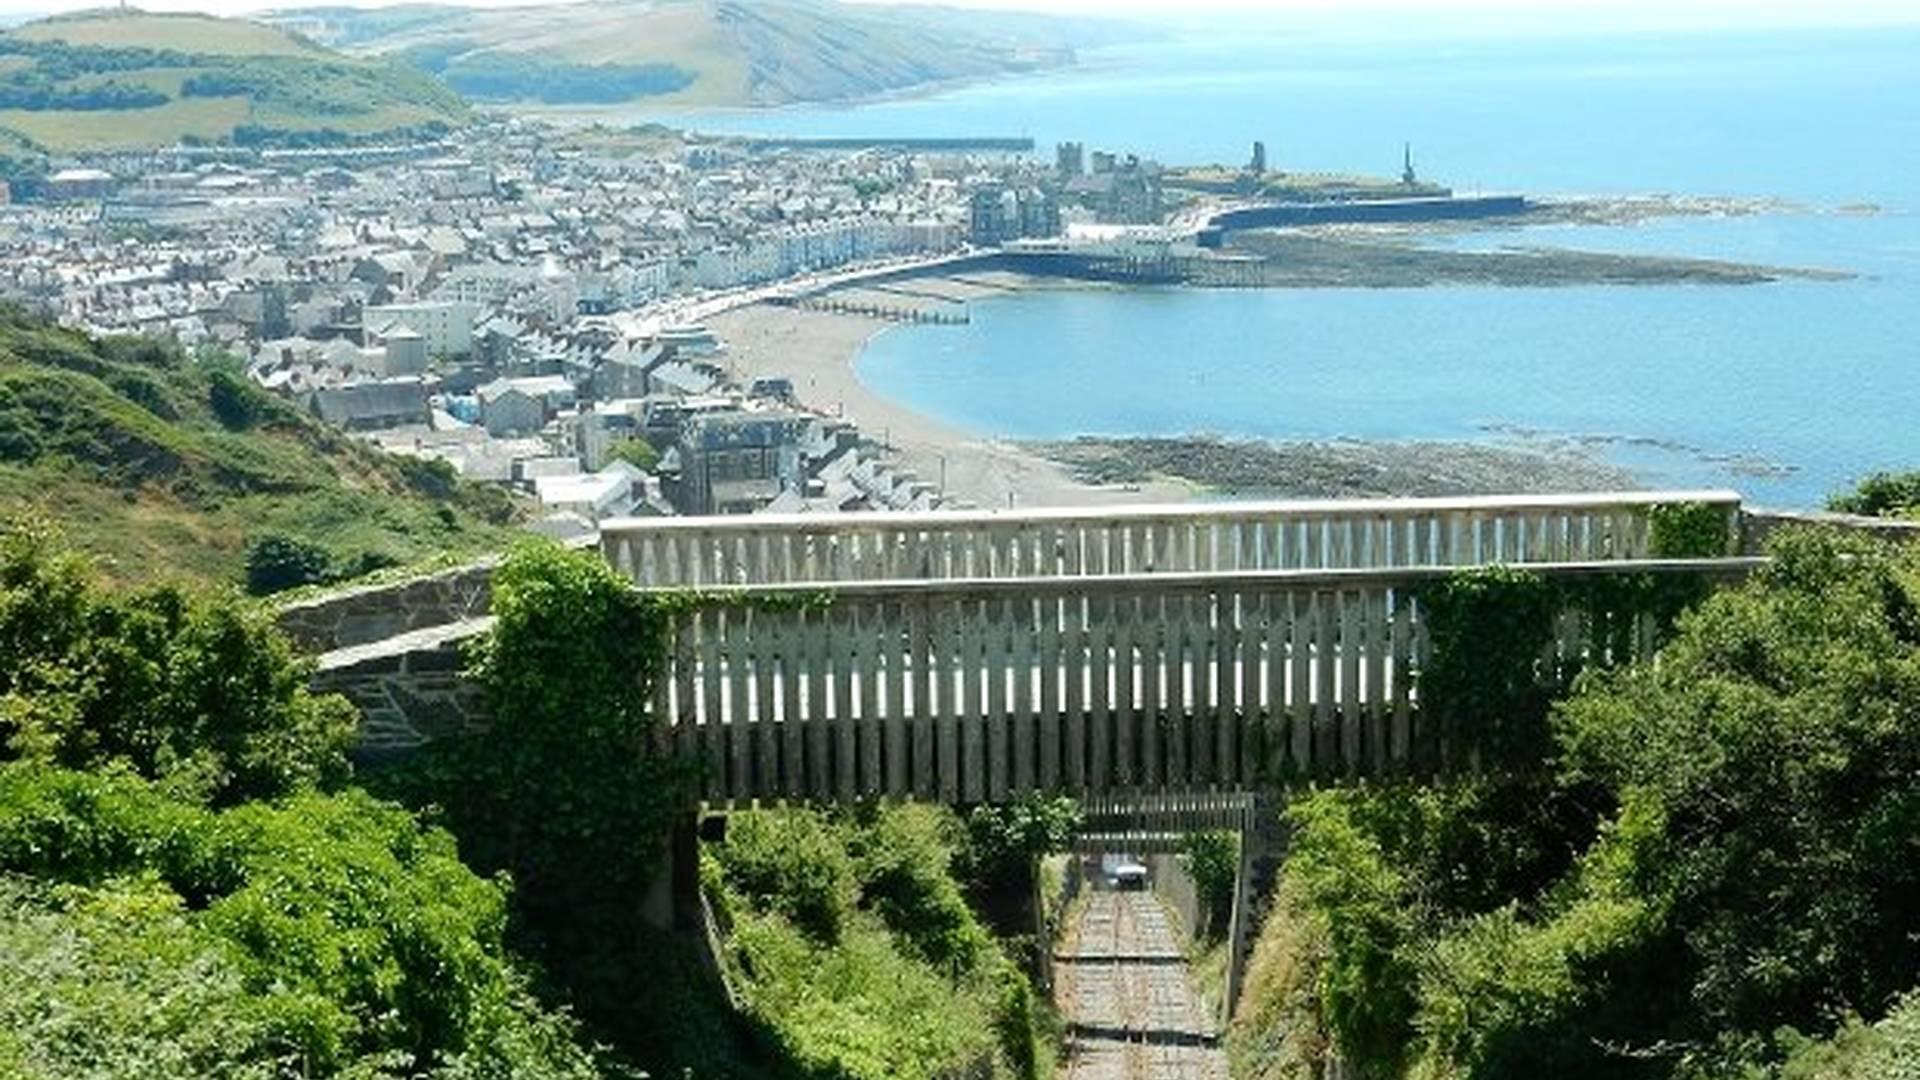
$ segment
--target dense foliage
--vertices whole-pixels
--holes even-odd
[[[669,825],[691,796],[684,768],[653,753],[646,692],[663,661],[670,601],[637,592],[598,555],[532,539],[514,547],[493,576],[494,627],[473,655],[473,673],[485,691],[492,725],[483,733],[434,745],[416,775],[481,864],[513,871],[522,905],[550,912],[554,926],[629,920],[633,899],[651,880]]]
[[[1836,512],[1879,517],[1911,517],[1920,506],[1920,471],[1897,472],[1876,472],[1863,479],[1854,490],[1834,495],[1828,500],[1828,508]]]
[[[296,659],[262,612],[231,597],[164,588],[110,595],[42,527],[10,525],[0,532],[0,1014],[0,1075],[35,1077],[343,1076],[594,1076],[594,1063],[564,1018],[537,1005],[505,945],[508,887],[475,875],[458,859],[451,836],[342,783],[355,720],[344,701],[307,692],[308,665]]]
[[[1064,850],[1083,823],[1080,805],[1070,798],[1031,796],[1002,803],[984,804],[969,809],[964,816],[965,836],[957,858],[960,875],[979,893],[998,892],[1030,893],[1037,858]]]
[[[163,586],[123,597],[106,594],[93,584],[87,562],[61,550],[45,527],[26,523],[0,527],[0,703],[0,758],[22,758],[75,768],[123,765],[184,793],[225,803],[271,797],[342,778],[356,717],[344,700],[308,694],[307,671],[262,612]]]
[[[950,812],[926,806],[866,808],[838,816],[800,810],[733,814],[726,842],[711,849],[702,875],[727,932],[727,963],[751,1013],[802,1075],[871,1080],[960,1076],[1042,1076],[1051,1072],[1050,1038],[1031,986],[974,915],[949,869],[965,834]]]
[[[1193,882],[1198,903],[1200,924],[1192,929],[1201,938],[1218,939],[1228,932],[1239,874],[1240,851],[1237,834],[1226,829],[1188,833],[1182,838],[1180,858],[1184,869]]]
[[[667,1010],[697,1006],[655,996],[670,986],[684,998],[695,995],[661,968],[662,942],[638,926],[641,900],[659,868],[669,830],[692,803],[687,769],[654,753],[646,704],[664,652],[668,613],[681,601],[639,593],[595,555],[532,539],[513,548],[493,576],[494,629],[472,655],[471,673],[484,688],[492,721],[489,730],[435,744],[380,783],[409,801],[438,808],[472,866],[513,875],[514,943],[535,958],[598,1036],[638,1062],[664,1068],[703,1051],[662,1032]],[[725,1045],[710,1048],[725,1062]]]
[[[455,481],[443,469],[394,457],[341,434],[245,381],[224,361],[202,361],[169,346],[134,338],[89,339],[13,309],[0,308],[0,515],[28,508],[63,525],[72,544],[107,560],[107,573],[131,581],[176,576],[240,582],[246,547],[253,536],[274,532],[325,549],[333,573],[493,548],[503,544],[516,509],[503,490]]]
[[[31,1076],[355,1075],[360,1076],[590,1076],[591,1060],[574,1044],[568,1023],[533,1006],[504,950],[505,889],[466,870],[446,833],[422,829],[406,812],[359,794],[309,794],[217,812],[172,799],[144,781],[126,775],[77,773],[18,763],[0,768],[0,875],[1,967],[0,1062]]]
[[[1830,1063],[1855,1054],[1899,1054],[1902,1019],[1871,1033],[1856,1027],[1822,1050],[1783,1032],[1825,1030],[1835,1015],[1885,1016],[1920,976],[1920,584],[1916,560],[1825,533],[1783,536],[1771,567],[1682,616],[1658,663],[1587,672],[1553,713],[1551,770],[1429,787],[1318,792],[1289,808],[1295,831],[1286,878],[1268,923],[1233,1046],[1249,1076],[1306,1076],[1331,1051],[1365,1077],[1680,1077],[1853,1075]]]

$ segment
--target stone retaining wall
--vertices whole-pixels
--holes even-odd
[[[360,709],[364,717],[356,754],[365,757],[389,756],[409,751],[436,739],[480,729],[489,723],[481,689],[463,675],[465,643],[490,629],[491,619],[477,619],[403,634],[377,642],[340,649],[322,656],[309,686],[317,693],[340,693]]]
[[[305,652],[323,653],[379,641],[415,631],[484,617],[490,608],[492,575],[498,560],[489,559],[422,577],[396,582],[355,587],[286,604],[275,615],[280,628]]]

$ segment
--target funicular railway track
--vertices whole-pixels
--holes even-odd
[[[1068,1080],[1223,1080],[1228,1074],[1211,1018],[1190,984],[1187,965],[1164,906],[1151,893],[1097,891],[1090,894],[1062,955],[1056,959],[1062,1008],[1069,1026]]]

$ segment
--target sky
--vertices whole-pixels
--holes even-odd
[[[1342,16],[1364,11],[1392,11],[1412,16],[1449,16],[1460,14],[1544,22],[1563,20],[1706,26],[1804,25],[1920,21],[1920,3],[1915,0],[1544,0],[930,0],[947,5],[1047,11],[1072,14],[1194,17],[1219,16]],[[341,2],[380,7],[375,0],[137,0],[133,5],[151,10],[193,10],[225,15],[243,14],[261,9]],[[104,6],[109,0],[0,0],[0,15],[13,22],[24,16]],[[469,6],[506,6],[567,0],[445,0]],[[891,0],[855,0],[868,3]]]

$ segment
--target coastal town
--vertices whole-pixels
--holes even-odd
[[[1509,284],[1769,279],[1777,270],[1694,260],[1565,252],[1556,257],[1406,248],[1398,231],[1518,217],[1739,212],[1727,203],[1537,203],[1518,196],[1461,196],[1417,176],[1410,146],[1399,177],[1379,180],[1278,171],[1259,141],[1241,166],[1171,167],[1130,154],[1064,141],[1042,156],[1028,139],[751,139],[689,135],[660,126],[562,128],[536,119],[495,117],[442,140],[297,149],[179,146],[77,156],[14,184],[0,213],[0,294],[80,331],[161,337],[208,357],[238,358],[251,379],[320,419],[395,453],[445,461],[466,479],[511,487],[536,504],[533,528],[558,537],[589,535],[606,519],[643,515],[999,507],[1182,498],[1218,470],[1096,483],[1071,448],[1050,455],[953,430],[869,391],[852,367],[865,343],[889,325],[966,325],[973,301],[1054,281],[1241,286],[1404,285],[1453,280]],[[1581,459],[1478,450],[1417,491],[1473,487],[1478,474],[1615,486],[1625,479]],[[1459,458],[1460,451],[1415,449],[1423,461]]]
[[[745,370],[706,319],[755,305],[802,304],[863,324],[964,321],[966,281],[955,295],[886,290],[890,277],[953,265],[1005,244],[1059,237],[1070,226],[1157,226],[1164,216],[1157,164],[1067,145],[1050,164],[996,145],[819,147],[684,138],[664,130],[567,132],[517,118],[488,123],[451,140],[412,145],[235,153],[187,147],[90,156],[18,189],[0,215],[0,293],[88,333],[148,335],[243,359],[248,376],[321,418],[396,453],[445,459],[465,478],[511,485],[539,501],[542,531],[577,535],[609,516],[935,507],[952,501],[941,478],[903,467],[885,430],[861,430],[844,409],[801,408],[776,340]],[[828,276],[833,299],[807,301]]]

